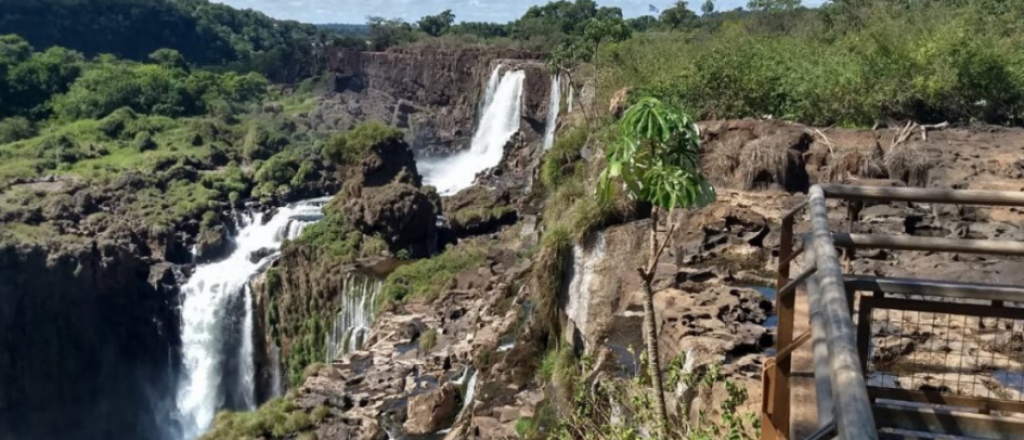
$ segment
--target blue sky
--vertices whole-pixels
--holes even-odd
[[[309,23],[364,23],[367,16],[374,15],[392,18],[401,18],[412,21],[429,14],[434,14],[447,9],[453,10],[459,21],[481,21],[508,22],[520,16],[532,5],[548,3],[547,1],[529,0],[213,0],[239,8],[248,8],[261,11],[275,18],[297,20]],[[675,0],[597,0],[601,6],[620,6],[627,17],[648,14],[649,4],[659,8],[668,8]],[[716,8],[720,10],[745,6],[748,0],[716,0]],[[803,0],[805,6],[814,6],[821,4],[824,0]],[[691,9],[698,9],[703,0],[690,0]]]

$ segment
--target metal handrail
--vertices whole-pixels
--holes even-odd
[[[843,274],[836,246],[849,249],[868,248],[1024,256],[1024,244],[1012,241],[974,240],[853,234],[852,227],[863,204],[849,203],[851,230],[844,234],[830,231],[826,197],[851,201],[901,202],[1024,207],[1024,192],[959,190],[829,185],[814,185],[809,192],[809,198],[784,214],[780,239],[777,308],[779,318],[778,349],[787,355],[771,363],[771,405],[766,406],[772,429],[763,431],[763,439],[789,438],[789,385],[791,372],[790,355],[800,344],[811,340],[818,402],[818,430],[812,438],[828,438],[831,428],[842,439],[878,439],[878,431],[865,377],[865,369],[857,343],[858,331],[851,314],[852,299],[846,290],[892,291],[896,293],[927,293],[934,296],[969,297],[991,300],[994,310],[1001,310],[1002,301],[1021,301],[1024,287],[928,280],[869,277]],[[795,286],[803,285],[810,301],[810,331],[795,339],[793,331]],[[802,248],[793,250],[793,228],[796,216],[805,208],[810,210],[811,232],[804,236]],[[789,279],[790,265],[802,251],[804,255],[804,271],[795,279]]]
[[[879,438],[857,350],[856,337],[856,328],[853,322],[838,254],[832,239],[824,190],[818,185],[810,189],[809,205],[811,218],[814,261],[817,268],[815,277],[820,296],[820,305],[824,317],[827,337],[829,372],[832,391],[833,407],[832,413],[840,438],[872,440]]]

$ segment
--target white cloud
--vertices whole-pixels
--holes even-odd
[[[460,21],[482,21],[505,22],[518,18],[532,5],[548,3],[540,0],[215,0],[235,7],[259,10],[275,18],[296,20],[311,23],[364,23],[367,16],[381,16],[414,21],[425,15],[435,14],[450,8]],[[627,17],[648,14],[649,4],[661,9],[670,7],[675,0],[597,0],[601,6],[620,6]],[[748,0],[716,0],[716,7],[720,10],[732,9],[745,5]],[[819,5],[825,0],[804,0],[804,5]],[[702,0],[691,0],[690,9],[698,9]]]

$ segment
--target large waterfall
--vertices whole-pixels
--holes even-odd
[[[426,184],[434,186],[441,195],[450,195],[472,185],[477,173],[499,165],[504,153],[504,147],[515,133],[519,130],[523,87],[526,75],[523,71],[509,71],[504,73],[493,92],[487,91],[484,97],[485,109],[474,136],[470,149],[442,159],[419,161],[418,166]],[[492,78],[496,78],[502,66],[498,66],[492,74]]]
[[[233,238],[236,247],[226,259],[197,267],[182,291],[184,298],[181,308],[183,374],[178,388],[177,405],[182,418],[183,435],[186,440],[196,438],[208,428],[216,412],[221,409],[251,410],[255,408],[255,371],[253,352],[253,304],[248,285],[251,278],[274,259],[284,239],[295,239],[305,226],[322,217],[322,208],[328,199],[316,199],[281,208],[265,223],[260,222],[257,215],[243,216],[237,236]],[[271,249],[272,255],[254,261],[253,255],[259,255]]]
[[[327,335],[325,363],[330,363],[348,352],[360,349],[373,323],[377,295],[380,291],[383,283],[381,281],[357,274],[350,274],[345,280],[343,286],[341,310],[336,315],[334,322]]]
[[[543,142],[543,147],[545,151],[549,150],[553,145],[557,126],[558,116],[561,104],[561,84],[560,75],[556,74],[552,76],[551,89],[545,127],[545,132]]]

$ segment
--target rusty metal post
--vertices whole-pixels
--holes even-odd
[[[773,396],[772,415],[776,438],[781,439],[790,439],[790,379],[792,363],[791,356],[776,360],[774,377],[772,383]],[[776,312],[778,316],[778,326],[776,346],[776,351],[781,351],[792,343],[794,335],[795,303],[795,295],[776,296]],[[781,291],[789,281],[791,260],[790,255],[793,251],[793,231],[795,212],[782,219],[779,256],[778,276],[776,282],[776,292]]]
[[[810,189],[810,205],[815,258],[817,270],[816,277],[821,296],[821,303],[827,325],[829,356],[834,405],[834,415],[840,438],[848,440],[878,440],[878,434],[856,346],[856,329],[853,324],[847,298],[843,275],[830,228],[824,190],[816,185]]]

